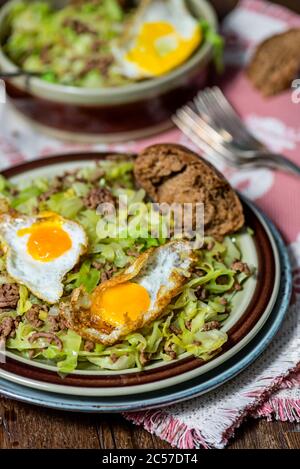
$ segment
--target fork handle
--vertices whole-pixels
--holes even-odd
[[[296,164],[287,158],[280,154],[272,153],[261,153],[258,159],[259,162],[261,159],[262,166],[266,166],[275,169],[281,169],[293,174],[300,176],[300,167]]]

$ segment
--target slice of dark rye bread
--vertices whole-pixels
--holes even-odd
[[[235,232],[244,225],[244,217],[242,205],[237,195],[228,182],[213,166],[196,154],[183,146],[175,144],[156,144],[147,148],[139,154],[134,163],[134,173],[137,185],[144,189],[153,201],[161,203],[193,203],[200,202],[204,203],[204,221],[205,235],[211,235],[218,239],[222,239],[227,234]]]
[[[261,43],[257,48],[247,69],[247,75],[255,87],[265,96],[271,96],[291,87],[292,81],[296,78],[300,68],[300,28],[293,28],[283,33],[272,36]]]

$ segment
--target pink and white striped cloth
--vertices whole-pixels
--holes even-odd
[[[294,287],[293,298],[286,320],[279,334],[264,354],[249,368],[233,380],[218,389],[196,399],[164,409],[125,415],[126,417],[179,448],[224,447],[246,416],[274,418],[283,421],[300,422],[300,370],[297,374],[300,361],[299,311],[300,307],[300,181],[296,177],[267,169],[247,170],[233,170],[218,162],[217,165],[235,187],[252,200],[273,220],[283,235],[291,255]],[[267,37],[292,27],[300,27],[300,17],[284,8],[259,0],[242,0],[239,6],[226,20],[222,28],[227,38],[226,61],[229,69],[221,83],[222,88],[254,134],[273,150],[283,153],[300,165],[300,105],[292,100],[292,89],[272,98],[264,99],[254,90],[243,72],[243,68],[257,43]],[[192,144],[175,129],[151,139],[119,145],[85,145],[65,144],[35,133],[29,125],[13,114],[8,104],[0,104],[0,169],[29,159],[59,152],[67,152],[75,150],[92,150],[136,151],[152,143],[165,141],[178,142],[194,148]]]

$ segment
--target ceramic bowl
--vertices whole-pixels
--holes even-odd
[[[36,77],[22,77],[6,80],[7,93],[16,110],[21,113],[39,128],[58,138],[89,142],[102,141],[125,141],[129,139],[142,137],[162,131],[170,126],[170,116],[178,108],[194,96],[198,89],[206,84],[209,65],[213,54],[212,47],[207,41],[181,66],[160,77],[119,87],[92,89],[82,88],[49,83]],[[12,72],[18,69],[5,54],[1,46],[4,42],[7,34],[7,16],[16,0],[8,1],[0,10],[0,71],[5,72]],[[204,18],[214,30],[217,26],[217,20],[214,10],[207,0],[186,0],[191,11],[198,17]]]

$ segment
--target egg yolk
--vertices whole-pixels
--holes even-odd
[[[119,326],[128,323],[128,319],[135,321],[140,318],[142,314],[148,310],[150,305],[150,298],[146,289],[142,286],[136,283],[130,282],[126,282],[121,284],[115,285],[104,290],[99,294],[96,289],[92,296],[91,311],[94,314],[100,317],[104,321],[115,326]]]
[[[174,68],[184,62],[198,46],[201,42],[202,36],[200,26],[196,27],[194,32],[189,39],[183,38],[172,25],[166,22],[149,22],[142,25],[133,48],[126,54],[126,59],[134,63],[151,75],[156,76],[163,74]]]
[[[27,250],[31,257],[38,261],[45,262],[53,261],[54,260],[61,256],[72,247],[72,242],[69,235],[58,221],[47,221],[45,222],[36,223],[29,227],[18,231],[18,235],[21,236],[29,235],[27,243]]]

